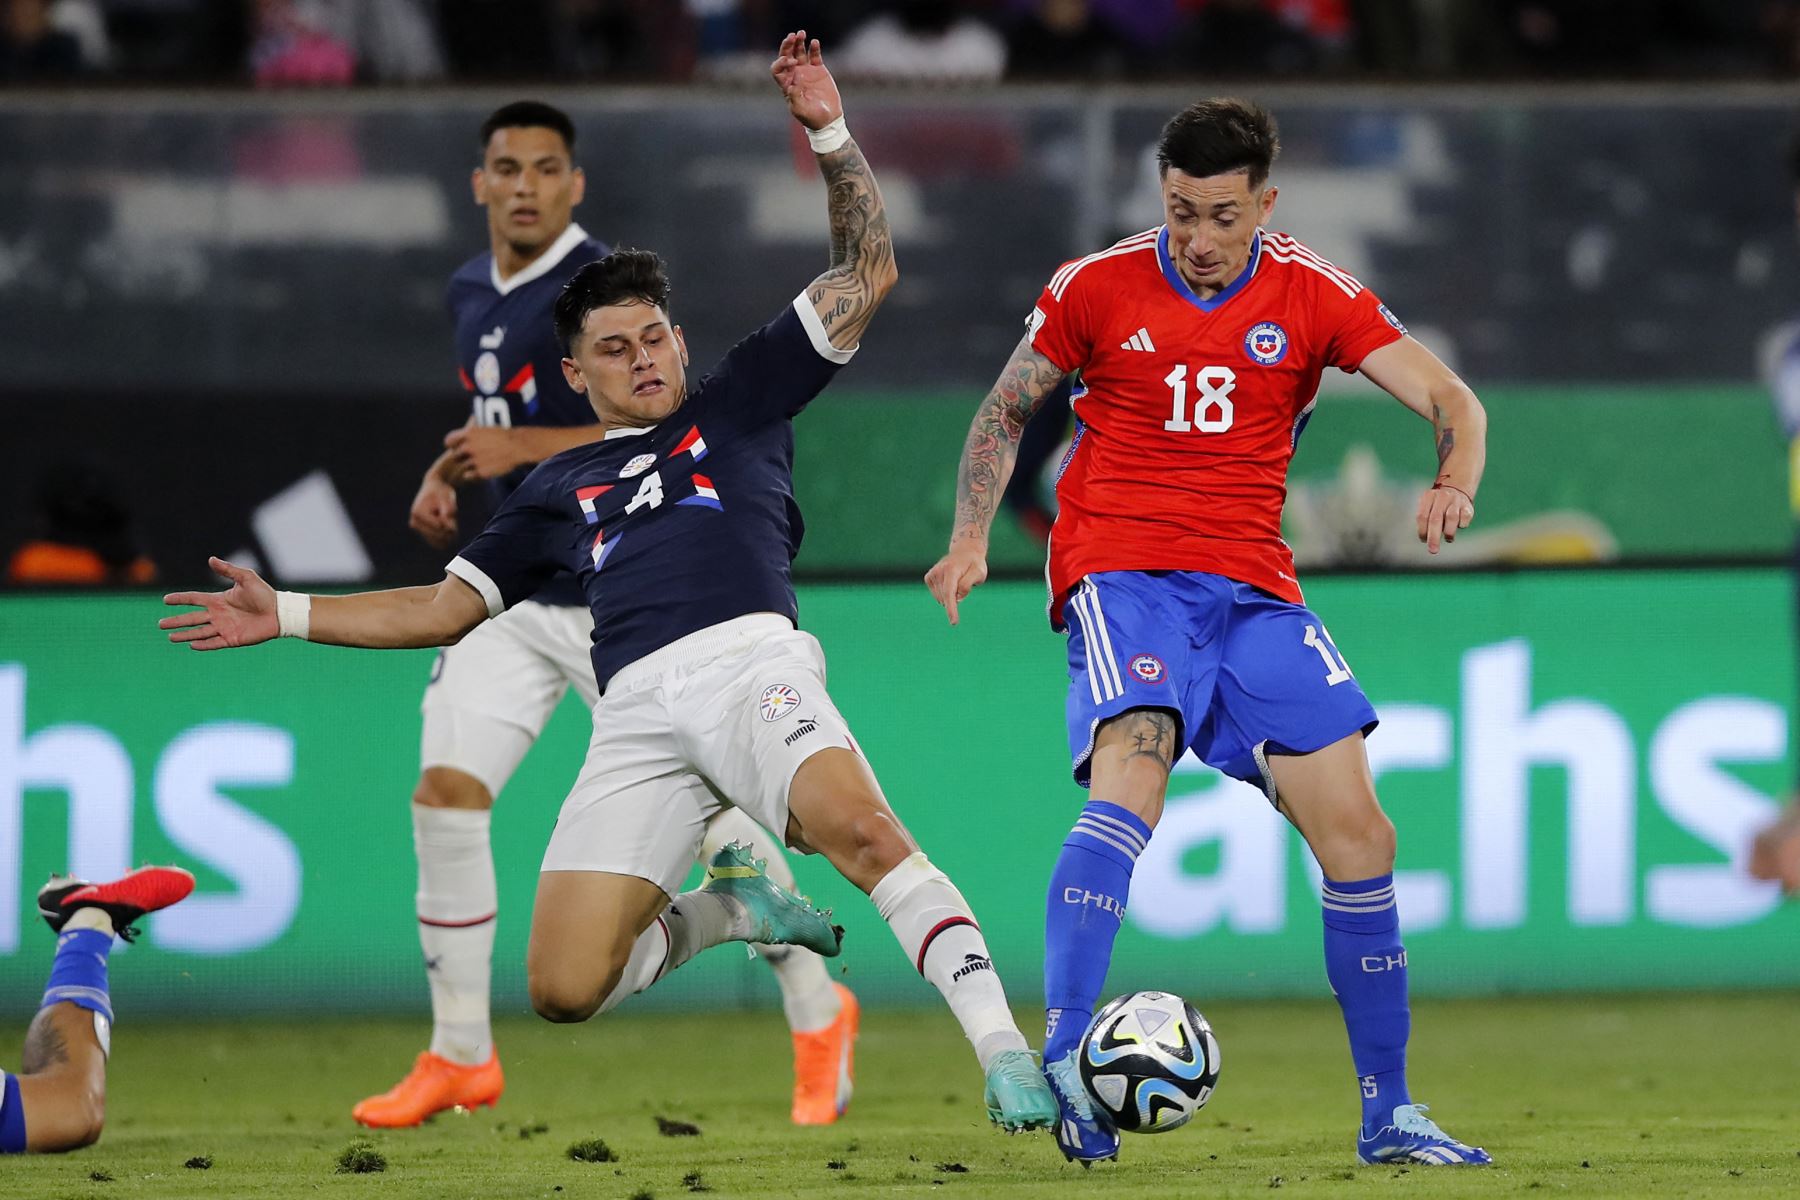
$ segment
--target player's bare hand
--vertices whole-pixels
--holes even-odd
[[[1457,488],[1439,485],[1428,490],[1421,496],[1417,518],[1417,532],[1420,541],[1425,543],[1430,554],[1438,554],[1442,543],[1454,542],[1458,532],[1472,522],[1474,515],[1473,500]]]
[[[409,525],[435,548],[445,549],[456,539],[458,532],[457,496],[454,488],[433,473],[427,473],[411,505]]]
[[[462,480],[484,480],[500,477],[529,461],[521,452],[510,429],[471,426],[455,430],[446,436],[445,443]]]
[[[823,63],[820,44],[816,38],[809,41],[804,29],[787,35],[783,40],[771,68],[771,74],[783,94],[792,115],[805,127],[815,130],[822,129],[843,116],[843,104],[835,81]]]
[[[170,642],[190,644],[191,648],[202,651],[249,646],[270,640],[280,635],[274,589],[255,572],[214,557],[207,560],[212,570],[232,583],[232,588],[222,592],[184,592],[165,595],[164,603],[171,606],[193,606],[197,608],[160,619],[159,628],[169,631]]]
[[[1777,821],[1760,832],[1753,841],[1748,866],[1752,878],[1779,883],[1788,895],[1800,894],[1800,801],[1791,803]]]
[[[984,582],[988,575],[985,546],[964,540],[958,543],[925,574],[924,581],[933,596],[946,610],[949,622],[953,626],[959,623],[958,605],[977,586]]]

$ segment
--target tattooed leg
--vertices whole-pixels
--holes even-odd
[[[33,1152],[64,1151],[91,1144],[99,1138],[104,1120],[106,1055],[97,1036],[94,1012],[67,1002],[53,1004],[39,1011],[26,1036],[18,1084],[25,1117],[26,1147]]]
[[[1091,758],[1091,798],[1073,825],[1052,870],[1046,908],[1045,1004],[1047,1015],[1044,1061],[1052,1065],[1069,1057],[1091,1017],[1107,975],[1114,939],[1121,924],[1137,855],[1148,842],[1161,811],[1168,775],[1178,753],[1180,721],[1172,712],[1158,709],[1133,709],[1100,724]]]
[[[1091,794],[1126,809],[1152,829],[1160,818],[1169,773],[1182,748],[1180,720],[1173,712],[1159,709],[1134,709],[1103,722],[1098,728],[1090,763]]]

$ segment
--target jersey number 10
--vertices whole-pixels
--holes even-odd
[[[478,395],[473,398],[473,412],[477,424],[482,427],[510,428],[512,424],[510,405],[504,396],[482,396]]]
[[[1222,366],[1206,366],[1195,371],[1193,381],[1199,391],[1190,420],[1188,414],[1188,367],[1184,364],[1173,368],[1163,381],[1172,391],[1172,417],[1164,423],[1165,430],[1173,432],[1188,432],[1196,429],[1203,433],[1218,433],[1230,430],[1235,412],[1230,397],[1235,388],[1235,373],[1231,368]]]

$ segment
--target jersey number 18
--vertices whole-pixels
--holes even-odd
[[[1235,388],[1235,373],[1231,368],[1222,366],[1205,366],[1195,371],[1193,381],[1199,392],[1189,420],[1189,388],[1188,367],[1184,364],[1174,367],[1163,382],[1172,389],[1172,417],[1164,423],[1165,430],[1173,432],[1188,432],[1196,429],[1203,433],[1218,433],[1230,430],[1235,412],[1230,397]]]

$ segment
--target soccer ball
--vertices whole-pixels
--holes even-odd
[[[1221,1050],[1206,1019],[1180,996],[1156,991],[1141,991],[1115,998],[1096,1015],[1079,1045],[1078,1065],[1082,1082],[1099,1107],[1121,1132],[1164,1133],[1187,1123],[1208,1100],[1218,1082]]]

